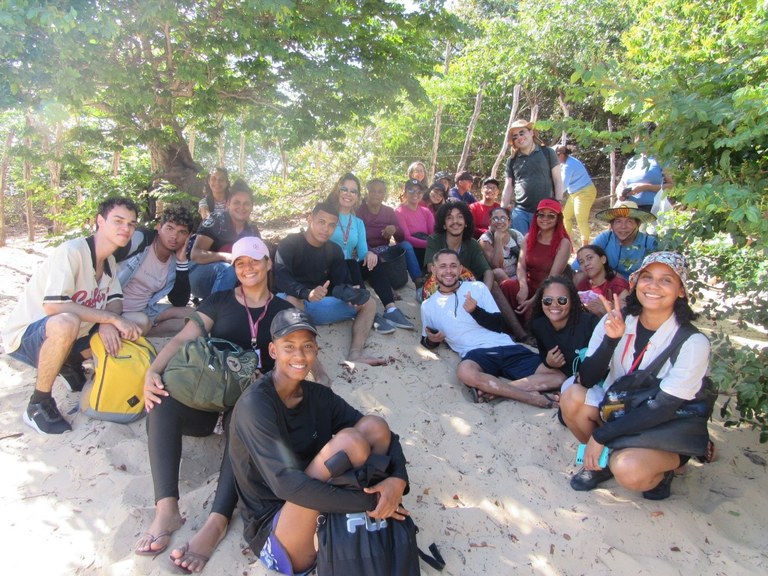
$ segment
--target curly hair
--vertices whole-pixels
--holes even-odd
[[[682,325],[691,322],[698,318],[698,313],[694,312],[689,303],[688,299],[684,296],[677,298],[672,309],[678,324]],[[634,286],[626,299],[625,313],[634,316],[639,316],[643,310],[643,307],[636,295],[636,289]]]
[[[168,223],[187,227],[189,232],[192,232],[194,228],[194,216],[186,207],[178,205],[169,205],[164,208],[159,220],[159,225],[161,226]]]
[[[591,244],[586,245],[578,249],[576,255],[578,260],[578,255],[584,250],[590,250],[596,254],[600,258],[606,257],[606,259],[603,265],[606,280],[612,280],[616,275],[616,273],[611,266],[608,261],[607,256],[603,248],[597,245]]]
[[[571,305],[566,326],[572,326],[578,323],[582,312],[582,308],[578,292],[572,280],[564,276],[549,276],[538,288],[534,296],[532,314],[533,319],[543,316],[544,312],[542,302],[542,298],[545,290],[550,286],[554,284],[559,284],[565,287],[568,293],[569,301]]]
[[[444,202],[438,210],[435,216],[435,234],[446,234],[446,228],[445,223],[451,211],[455,209],[459,210],[463,217],[465,222],[465,228],[462,235],[462,243],[472,238],[474,227],[474,220],[467,204],[460,201],[454,202]]]

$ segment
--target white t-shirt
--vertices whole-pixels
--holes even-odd
[[[161,262],[156,255],[154,247],[150,248],[145,258],[128,283],[122,287],[124,301],[123,306],[123,312],[140,312],[145,310],[152,296],[165,287],[168,280],[168,269],[172,259],[168,258],[167,262]]]
[[[446,336],[446,343],[463,358],[470,350],[492,348],[504,346],[511,346],[516,344],[508,334],[495,332],[480,326],[464,308],[465,296],[469,292],[477,302],[477,306],[490,313],[498,313],[499,310],[490,292],[484,283],[476,281],[463,281],[456,292],[446,295],[437,291],[421,304],[421,311],[423,331],[422,335],[426,337],[426,326],[444,332]]]
[[[698,333],[689,337],[681,346],[674,365],[668,360],[661,367],[657,375],[661,380],[659,386],[664,392],[684,400],[692,400],[701,387],[702,379],[708,371],[710,347],[709,340],[702,334]],[[602,387],[594,386],[588,390],[586,405],[597,406],[607,390],[616,380],[630,371],[634,358],[634,345],[637,332],[638,317],[629,315],[625,320],[625,332],[615,349],[609,365],[609,372]],[[648,346],[637,369],[646,368],[671,342],[679,326],[673,314],[659,328],[649,340]],[[605,335],[604,324],[609,315],[605,315],[597,325],[589,342],[587,356],[592,355],[599,346]]]
[[[19,347],[23,333],[30,324],[45,317],[44,303],[66,302],[70,301],[95,309],[104,309],[107,303],[117,299],[122,299],[122,293],[117,274],[117,265],[112,254],[107,258],[101,279],[97,283],[94,265],[95,257],[86,238],[78,238],[61,244],[47,260],[42,263],[32,276],[26,288],[9,317],[3,336],[6,352],[12,352]],[[78,337],[86,336],[94,324],[90,322],[81,322]]]

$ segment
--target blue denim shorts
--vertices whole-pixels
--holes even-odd
[[[304,300],[304,309],[316,325],[327,325],[347,320],[354,319],[357,313],[357,309],[353,306],[337,298],[331,296],[327,296],[321,300],[316,302]],[[287,294],[281,292],[276,295],[279,297],[285,299]]]
[[[39,360],[39,352],[46,338],[46,326],[50,317],[46,316],[27,326],[26,330],[22,336],[19,348],[9,353],[10,356],[33,367],[37,367]],[[98,324],[95,324],[89,335],[82,337],[75,341],[72,348],[72,352],[81,352],[90,348],[90,335],[98,328]]]

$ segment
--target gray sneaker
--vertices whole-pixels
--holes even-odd
[[[62,416],[57,407],[55,400],[51,397],[34,404],[30,403],[25,411],[23,415],[23,421],[39,433],[44,434],[60,434],[71,431],[71,426]]]
[[[389,322],[380,314],[376,313],[373,324],[373,327],[376,332],[380,334],[390,334],[395,332],[395,327]]]
[[[395,308],[395,309],[389,312],[385,312],[383,316],[388,322],[398,328],[412,330],[416,328],[399,309]]]

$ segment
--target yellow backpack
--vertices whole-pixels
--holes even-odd
[[[81,411],[91,418],[126,424],[144,417],[144,401],[143,390],[145,373],[156,356],[156,351],[152,344],[142,336],[136,341],[123,340],[121,350],[114,357],[108,354],[98,333],[91,336],[90,345],[93,356],[95,371],[93,381],[83,390],[81,398]]]

